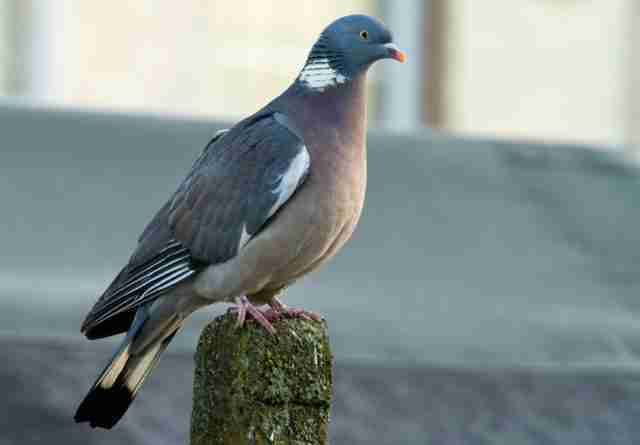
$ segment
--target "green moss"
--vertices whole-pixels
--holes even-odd
[[[195,359],[194,399],[192,419],[192,445],[215,444],[327,444],[329,409],[331,400],[332,360],[325,323],[294,319],[283,319],[274,323],[277,333],[274,337],[251,321],[239,329],[235,329],[235,315],[225,315],[215,319],[206,327],[201,335]]]

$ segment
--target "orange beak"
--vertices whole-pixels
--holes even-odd
[[[406,60],[406,54],[398,48],[398,46],[392,43],[388,43],[384,45],[387,49],[388,50],[389,58],[391,58],[400,62],[400,63],[404,63]]]

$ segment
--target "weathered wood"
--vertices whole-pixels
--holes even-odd
[[[191,426],[191,445],[223,445],[276,444],[280,445],[327,444],[329,416],[332,388],[332,359],[325,322],[309,321],[289,318],[276,321],[274,325],[278,332],[274,337],[254,322],[247,322],[243,328],[235,328],[235,315],[228,314],[217,318],[207,325],[200,337],[195,359],[196,365]]]

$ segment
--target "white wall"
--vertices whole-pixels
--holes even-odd
[[[238,118],[254,111],[283,90],[295,77],[305,60],[310,47],[325,26],[339,16],[356,12],[375,13],[373,0],[326,1],[321,3],[290,0],[265,1],[237,0],[233,2],[192,0],[179,2],[114,0],[107,2],[63,2],[56,0],[37,0],[33,20],[31,97],[35,100],[67,105],[205,115],[227,118]]]
[[[628,78],[630,71],[630,41],[629,34],[632,0],[554,1],[516,0],[512,1],[486,0],[481,2],[468,0],[450,0],[449,11],[448,61],[445,70],[446,120],[449,128],[456,131],[524,138],[578,141],[613,144],[623,144],[628,140]]]

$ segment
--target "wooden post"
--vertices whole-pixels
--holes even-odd
[[[328,445],[329,412],[332,390],[332,358],[329,346],[326,323],[299,319],[284,318],[275,322],[276,335],[271,335],[253,321],[249,321],[241,328],[235,328],[236,315],[228,314],[214,319],[201,334],[195,358],[196,364],[191,425],[191,445],[244,445],[255,444],[300,445]]]

